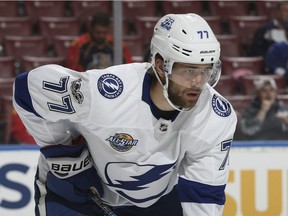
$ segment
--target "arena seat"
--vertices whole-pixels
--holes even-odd
[[[215,34],[222,34],[224,32],[222,22],[220,16],[203,16],[203,17],[207,22],[210,26],[214,33]]]
[[[203,4],[203,1],[194,1],[180,0],[174,1],[176,0],[167,0],[162,2],[162,9],[164,14],[175,13],[190,13],[192,12],[200,15],[204,15],[205,12]]]
[[[61,56],[66,57],[66,54],[67,50],[70,46],[73,41],[77,38],[79,37],[75,36],[59,35],[55,35],[53,38],[53,42],[55,50],[57,56]]]
[[[1,56],[0,59],[0,67],[1,69],[0,74],[0,78],[12,78],[16,76],[15,69],[15,61],[13,56]]]
[[[142,40],[142,38],[138,35],[124,35],[123,38],[123,43],[126,45],[130,52],[132,56],[132,61],[136,62],[140,62],[143,61],[143,57],[145,52],[145,47],[143,47]]]
[[[22,70],[24,71],[28,71],[32,69],[43,65],[50,64],[56,64],[64,66],[65,64],[65,57],[61,56],[53,57],[45,57],[27,56],[23,56],[22,61]]]
[[[57,35],[74,36],[78,36],[80,33],[80,24],[79,20],[75,17],[40,17],[39,19],[39,23],[41,35],[42,35],[46,38],[47,42],[47,44],[52,45],[53,39],[53,37]]]
[[[232,57],[224,56],[221,58],[222,64],[222,70],[223,74],[232,74],[236,69],[243,68],[252,70],[254,73],[255,74],[263,74],[264,72],[264,61],[263,57],[258,56],[256,57]]]
[[[71,1],[71,7],[73,14],[73,16],[78,18],[82,24],[83,23],[86,22],[87,18],[99,12],[107,13],[110,16],[112,16],[112,8],[111,1],[90,1],[85,0],[83,1]]]
[[[0,95],[5,95],[12,96],[13,92],[13,84],[15,80],[15,77],[10,77],[8,78],[0,78]]]
[[[19,2],[17,1],[0,1],[0,11],[1,17],[16,17],[20,15],[19,10]]]
[[[239,37],[240,42],[244,47],[250,44],[254,35],[255,32],[259,27],[268,22],[269,19],[268,16],[230,16],[228,19],[229,24],[230,28],[230,33],[238,35]]]
[[[214,88],[222,95],[224,96],[229,95],[235,95],[236,93],[236,88],[234,80],[232,76],[230,75],[221,75],[221,76],[217,84]]]
[[[155,26],[159,19],[159,17],[151,16],[143,16],[145,17],[140,16],[142,17],[137,17],[135,23],[136,23],[136,27],[137,33],[139,36],[140,34],[142,38],[142,42],[144,47],[148,44],[150,44],[150,41],[152,37],[153,33],[154,26]]]
[[[47,53],[47,45],[44,36],[5,36],[4,41],[4,51],[5,55],[10,56],[14,56],[16,62],[21,62],[22,58],[22,56],[26,55],[37,56],[45,56]]]
[[[262,16],[268,16],[270,18],[274,18],[276,10],[276,8],[279,3],[279,1],[271,0],[262,0],[260,1],[256,1],[254,2],[256,9],[256,11],[257,15]]]
[[[32,35],[33,31],[33,24],[32,20],[28,17],[0,17],[0,43],[3,43],[3,38],[8,35],[17,36],[27,36]],[[0,3],[1,5],[1,1]]]
[[[11,134],[11,114],[13,109],[12,96],[11,96],[4,95],[0,96],[0,125],[1,131],[2,129],[4,133],[3,137],[3,141],[0,143],[3,143],[8,144],[10,140]]]
[[[122,3],[123,18],[134,21],[136,18],[141,16],[152,17],[158,16],[157,1],[146,1],[128,0],[123,0]]]
[[[66,1],[55,1],[35,0],[30,0],[28,1],[24,1],[24,5],[26,12],[27,16],[31,17],[35,23],[36,22],[37,22],[40,16],[41,17],[64,17],[67,15],[66,12]]]
[[[249,2],[247,1],[234,1],[216,0],[214,1],[208,1],[208,5],[210,14],[213,16],[221,16],[221,18],[224,22],[225,21],[231,16],[244,16],[249,15],[250,12],[249,7]]]
[[[1,78],[0,76],[0,130],[4,133],[0,135],[0,143],[8,143],[10,136],[11,115],[10,115],[13,108],[12,102],[13,88],[13,84],[15,80],[15,78],[14,77],[6,78]]]
[[[221,57],[227,56],[228,57],[240,57],[242,54],[241,44],[240,44],[238,35],[234,35],[222,34],[220,35],[216,35],[216,37],[218,40],[220,44],[221,50]]]

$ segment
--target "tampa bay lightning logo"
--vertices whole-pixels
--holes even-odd
[[[135,203],[141,203],[153,200],[158,198],[166,192],[168,184],[172,174],[177,162],[169,164],[159,165],[140,165],[136,163],[132,162],[123,162],[119,163],[115,162],[111,162],[106,165],[105,170],[105,176],[107,181],[107,185],[113,188],[123,197]],[[120,175],[119,170],[122,170]]]
[[[101,95],[108,99],[113,99],[118,97],[123,91],[123,83],[121,79],[115,75],[111,74],[103,74],[98,80],[98,84],[97,82],[99,93],[100,91]]]
[[[164,29],[170,30],[172,26],[172,25],[175,20],[169,17],[168,17],[161,23],[161,27],[166,28]]]
[[[220,116],[222,117],[226,117],[230,115],[231,113],[231,105],[223,98],[215,94],[214,94],[212,98],[212,107],[215,113]]]

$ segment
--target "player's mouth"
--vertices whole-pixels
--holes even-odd
[[[190,91],[184,94],[191,100],[194,100],[198,98],[200,94],[200,92],[198,91]]]

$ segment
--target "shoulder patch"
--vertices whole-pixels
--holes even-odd
[[[212,107],[215,113],[218,115],[222,117],[226,117],[230,115],[231,113],[231,106],[228,101],[227,101],[223,98],[215,94],[214,94],[212,98]]]
[[[115,75],[111,74],[103,74],[98,80],[97,86],[99,91],[102,96],[108,99],[112,99],[117,98],[123,91],[123,87],[124,89],[123,83],[121,79]]]
[[[73,97],[77,102],[78,104],[82,104],[84,99],[84,95],[83,94],[80,90],[81,89],[81,85],[82,79],[80,78],[71,82],[71,87],[70,87]]]

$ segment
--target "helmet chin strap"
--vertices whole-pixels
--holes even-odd
[[[181,112],[182,110],[183,112],[183,110],[179,108],[175,105],[173,104],[169,98],[168,90],[169,80],[168,76],[165,72],[165,80],[166,82],[164,86],[155,68],[152,65],[152,68],[157,78],[163,89],[163,94],[169,105],[175,109]],[[186,111],[185,108],[184,110]]]

